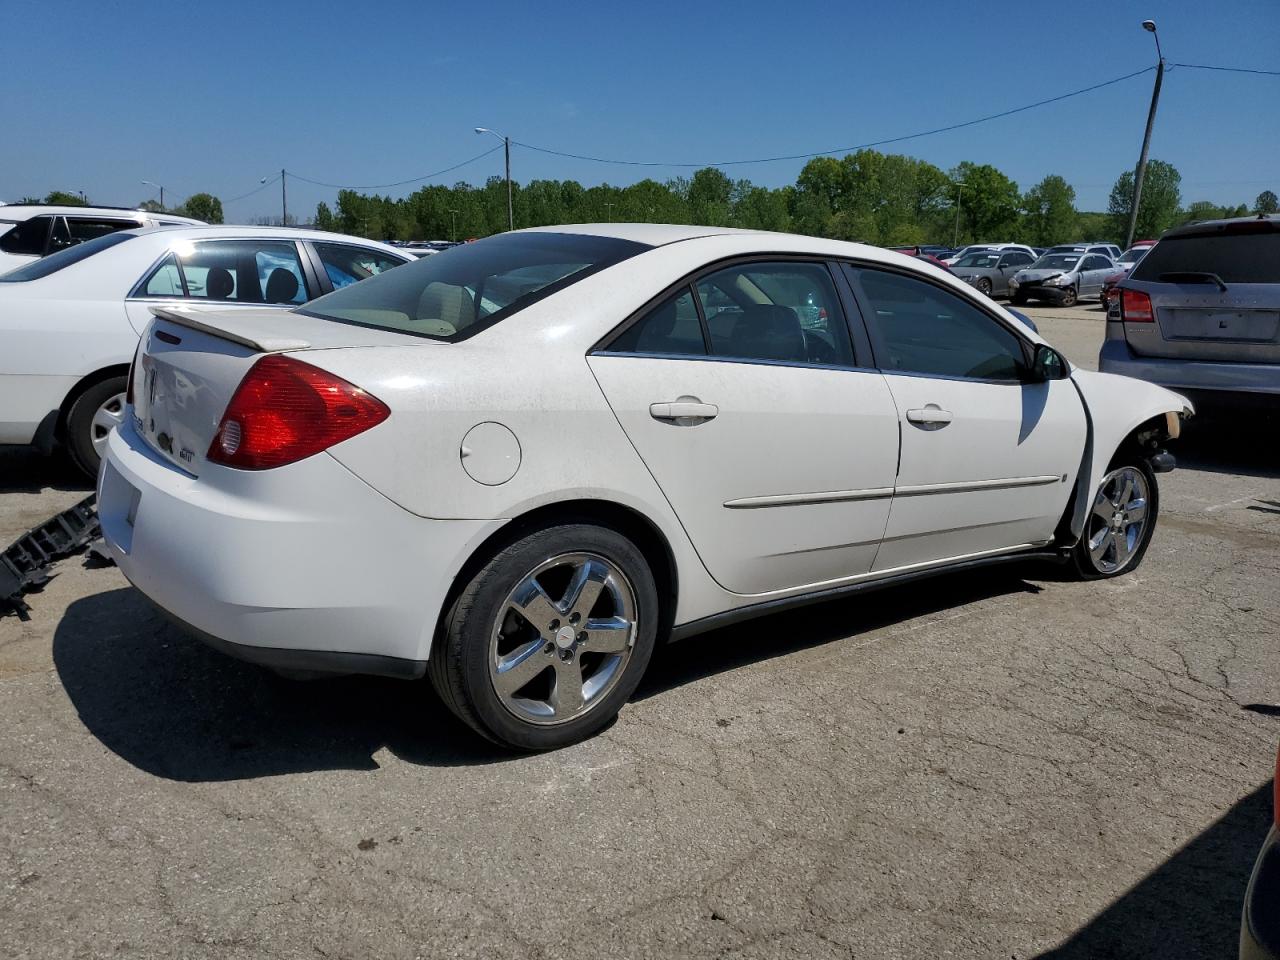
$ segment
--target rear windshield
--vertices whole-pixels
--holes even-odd
[[[0,282],[21,282],[40,279],[80,262],[91,256],[104,250],[134,238],[136,234],[124,232],[114,232],[69,247],[0,275]]]
[[[999,260],[999,253],[977,253],[963,256],[957,262],[955,266],[961,267],[984,268],[994,268],[997,264]]]
[[[1178,273],[1214,273],[1225,283],[1280,283],[1280,231],[1268,230],[1268,232],[1224,233],[1207,236],[1170,237],[1163,239],[1144,256],[1133,270],[1134,280],[1161,282],[1162,275]]]
[[[600,270],[647,250],[647,245],[619,239],[582,235],[533,232],[503,234],[437,253],[321,297],[299,312],[320,318],[449,341],[463,340],[525,307]]]

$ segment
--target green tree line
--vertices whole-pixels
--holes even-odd
[[[841,158],[821,157],[808,161],[794,184],[771,189],[731,178],[713,166],[664,182],[647,179],[625,187],[604,184],[587,188],[575,181],[543,180],[512,184],[516,227],[582,222],[668,222],[785,231],[886,245],[1008,240],[1043,246],[1075,239],[1124,240],[1132,194],[1133,171],[1123,172],[1116,180],[1105,213],[1077,210],[1075,189],[1061,175],[1051,174],[1023,192],[1017,183],[993,165],[962,162],[948,172],[916,157],[863,150]],[[334,208],[321,202],[314,217],[316,227],[383,240],[460,239],[486,236],[507,229],[507,201],[505,181],[495,176],[482,185],[427,186],[402,199],[340,190]],[[1153,159],[1148,166],[1137,224],[1138,237],[1154,237],[1184,222],[1276,210],[1276,194],[1265,190],[1252,205],[1221,206],[1200,200],[1183,206],[1179,172],[1171,163]]]
[[[1075,239],[1123,241],[1132,198],[1133,172],[1125,170],[1114,183],[1106,212],[1079,211],[1074,188],[1061,175],[1051,174],[1026,190],[993,165],[962,162],[947,172],[925,160],[867,149],[840,158],[823,156],[807,162],[794,183],[775,189],[732,178],[714,166],[661,182],[649,178],[625,187],[605,184],[587,187],[573,180],[536,180],[512,185],[516,227],[589,222],[657,222],[711,225],[792,232],[885,245],[1008,240],[1043,246]],[[465,183],[426,186],[401,199],[341,189],[334,205],[319,203],[314,217],[317,228],[382,240],[463,239],[487,236],[507,229],[507,194],[504,180],[493,176],[482,187]],[[1274,192],[1265,189],[1251,205],[1221,206],[1202,200],[1183,205],[1180,175],[1172,163],[1149,161],[1136,228],[1137,238],[1153,238],[1181,223],[1260,212],[1275,213],[1280,205]],[[197,193],[170,211],[214,223],[224,222],[221,200],[208,193]],[[43,202],[78,205],[90,202],[78,194],[54,190]],[[149,199],[140,208],[159,210]]]

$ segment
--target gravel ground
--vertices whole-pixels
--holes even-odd
[[[343,957],[1220,957],[1233,955],[1244,884],[1268,820],[1269,777],[1280,730],[1280,461],[1251,425],[1197,424],[1177,451],[1183,467],[1162,479],[1162,518],[1141,571],[1100,585],[1067,582],[1054,567],[1001,568],[921,583],[737,626],[665,649],[632,705],[596,740],[546,756],[510,757],[481,745],[437,704],[427,685],[362,678],[292,683],[213,653],[166,626],[115,571],[72,558],[32,604],[31,622],[0,618],[0,927],[7,957]],[[0,539],[3,543],[87,493],[62,461],[0,451]],[[1028,310],[1071,359],[1092,367],[1103,330],[1098,308]]]

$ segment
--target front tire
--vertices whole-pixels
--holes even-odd
[[[98,470],[110,430],[122,424],[125,412],[127,377],[119,376],[100,381],[83,391],[71,406],[66,423],[65,444],[73,462],[88,476],[96,478]]]
[[[653,652],[660,613],[655,579],[642,552],[627,538],[609,528],[577,523],[551,527],[530,534],[503,548],[470,579],[449,610],[428,661],[431,682],[448,708],[479,733],[502,746],[531,751],[555,749],[588,738],[610,723],[635,690]]]
[[[1028,298],[1026,294],[1018,293],[1010,293],[1010,301],[1012,305],[1019,306],[1026,305],[1028,302]]]
[[[1088,513],[1082,538],[1071,554],[1074,566],[1081,579],[1090,580],[1114,577],[1133,571],[1140,565],[1153,535],[1158,515],[1159,493],[1156,477],[1147,461],[1135,452],[1117,457],[1104,477]]]
[[[983,294],[988,297],[990,297],[992,292],[992,285],[990,280],[986,278],[980,278],[977,284],[977,289]]]
[[[1060,294],[1059,305],[1066,307],[1070,307],[1076,304],[1078,297],[1075,287],[1065,287]]]

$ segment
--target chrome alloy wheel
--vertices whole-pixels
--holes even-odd
[[[1102,481],[1089,517],[1087,533],[1090,558],[1098,571],[1109,574],[1119,571],[1129,563],[1143,542],[1149,520],[1149,490],[1147,478],[1137,468],[1125,466],[1107,474]]]
[[[111,430],[122,425],[124,421],[126,397],[123,392],[110,397],[101,404],[94,414],[90,426],[90,439],[94,450],[100,457],[104,455],[106,443]]]
[[[504,707],[521,720],[542,725],[558,724],[577,718],[600,703],[623,675],[635,642],[637,609],[635,591],[621,569],[603,557],[592,553],[570,553],[548,559],[526,574],[501,605],[491,637],[489,663],[491,683]]]

